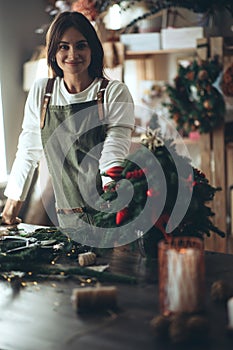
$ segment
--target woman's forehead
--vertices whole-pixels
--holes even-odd
[[[63,34],[62,34],[60,39],[63,41],[69,41],[71,38],[72,40],[76,39],[76,41],[85,40],[87,40],[85,36],[77,29],[75,27],[71,27],[67,29],[66,29]]]

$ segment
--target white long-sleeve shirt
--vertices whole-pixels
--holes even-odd
[[[24,112],[24,117],[22,127],[22,131],[19,137],[18,145],[15,160],[12,167],[7,186],[4,193],[6,197],[16,200],[24,201],[27,195],[34,172],[43,154],[43,148],[41,139],[40,120],[41,108],[46,85],[48,79],[44,78],[36,81],[31,88],[26,101]],[[123,82],[116,81],[110,81],[106,89],[104,97],[104,108],[105,114],[108,118],[107,134],[99,163],[100,172],[104,172],[109,168],[121,164],[129,152],[131,141],[131,133],[134,126],[134,107],[132,97],[127,87]],[[53,93],[50,101],[50,105],[63,106],[75,103],[79,103],[98,99],[96,98],[101,84],[101,79],[95,79],[89,87],[80,93],[74,94],[69,93],[66,88],[62,78],[57,77],[54,84]],[[102,179],[103,185],[110,180],[104,176]]]

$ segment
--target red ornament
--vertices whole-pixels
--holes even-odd
[[[122,175],[122,172],[124,168],[121,166],[114,166],[116,167],[112,167],[107,170],[107,171],[103,174],[110,177],[115,180],[117,180],[121,179]]]
[[[116,224],[119,225],[128,217],[128,208],[126,207],[121,210],[122,211],[117,212],[116,217]]]

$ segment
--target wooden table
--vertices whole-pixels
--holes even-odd
[[[180,349],[170,344],[160,343],[154,336],[150,324],[151,319],[159,314],[158,297],[157,260],[152,261],[149,265],[139,253],[130,254],[126,251],[116,250],[107,258],[112,272],[136,276],[138,280],[137,284],[114,283],[118,288],[118,305],[119,309],[116,313],[100,314],[76,314],[71,302],[71,296],[73,288],[77,287],[77,280],[73,279],[55,280],[51,279],[36,281],[37,283],[30,282],[26,287],[15,292],[12,288],[10,283],[2,281],[0,285],[0,327],[1,331],[0,350],[45,350],[58,349],[118,350],[150,350],[155,349],[159,350]],[[223,279],[230,282],[233,280],[233,255],[206,252],[206,296],[207,312],[211,325],[209,347],[205,344],[204,348],[213,350],[226,349],[233,349],[233,340],[226,334],[227,318],[226,310],[223,304],[216,305],[210,299],[210,289],[213,282],[219,279]],[[103,285],[110,285],[106,281]],[[191,344],[188,349],[193,349]],[[202,348],[199,344],[198,349]]]

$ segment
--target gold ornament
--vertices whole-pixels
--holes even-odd
[[[198,74],[198,79],[202,80],[206,80],[208,77],[208,72],[205,70],[201,70]]]
[[[208,109],[209,110],[213,108],[212,104],[210,100],[205,100],[203,103],[204,108]]]

